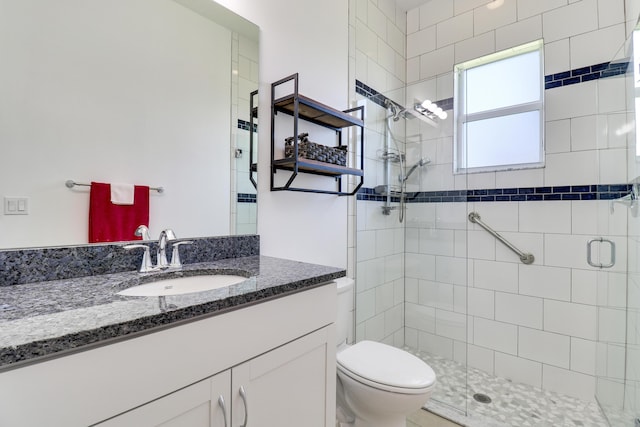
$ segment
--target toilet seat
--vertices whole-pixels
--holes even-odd
[[[424,362],[412,354],[388,345],[371,341],[362,341],[337,353],[337,368],[344,374],[359,382],[378,389],[390,392],[408,394],[421,394],[430,390],[435,384],[436,376],[433,370]]]

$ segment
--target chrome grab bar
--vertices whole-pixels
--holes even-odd
[[[481,221],[480,215],[476,212],[471,212],[468,216],[469,221],[476,224],[480,226],[501,242],[511,250],[518,255],[522,263],[527,264],[532,264],[535,259],[532,253],[525,253],[521,251],[508,241],[502,236],[490,227]]]

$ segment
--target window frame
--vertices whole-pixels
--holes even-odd
[[[453,174],[459,174],[504,171],[540,168],[545,167],[545,135],[544,96],[545,92],[544,69],[544,40],[540,39],[535,41],[454,65],[454,91],[455,95],[454,110],[454,133]],[[532,111],[539,111],[539,157],[540,161],[527,163],[512,163],[488,166],[466,167],[467,162],[466,155],[466,135],[464,131],[466,124],[476,121],[507,116]],[[539,51],[540,59],[540,95],[538,101],[529,102],[468,114],[466,112],[466,71],[481,66],[533,52]]]

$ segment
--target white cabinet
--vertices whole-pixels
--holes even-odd
[[[225,371],[215,376],[191,385],[118,416],[96,425],[102,427],[152,427],[228,427],[229,412],[231,371]]]
[[[239,427],[248,420],[247,427],[335,427],[335,337],[336,295],[335,282],[287,296],[129,339],[0,373],[0,426],[23,427],[65,427],[99,425],[103,427],[179,426],[184,427],[225,426],[224,416],[217,399],[222,395],[226,404],[228,426]],[[240,386],[246,391],[246,405],[239,394]]]
[[[323,329],[310,334],[221,373],[96,425],[102,427],[226,427],[230,426],[277,427],[324,427],[329,424],[324,403],[326,395],[326,360],[330,349],[326,341],[327,331]]]
[[[331,350],[322,333],[316,332],[235,367],[232,371],[232,418],[234,427],[246,425],[253,427],[323,427],[335,424],[335,419],[329,421],[325,408],[327,371],[325,362]],[[240,394],[244,391],[244,399]]]

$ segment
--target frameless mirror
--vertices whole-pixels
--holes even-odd
[[[0,53],[3,65],[0,69],[0,140],[2,144],[2,166],[0,170],[0,248],[56,246],[87,243],[89,186],[65,187],[65,181],[123,183],[162,187],[164,192],[150,192],[149,212],[151,236],[170,226],[180,238],[255,233],[255,189],[249,179],[249,149],[250,93],[258,88],[258,27],[210,0],[0,0]]]

